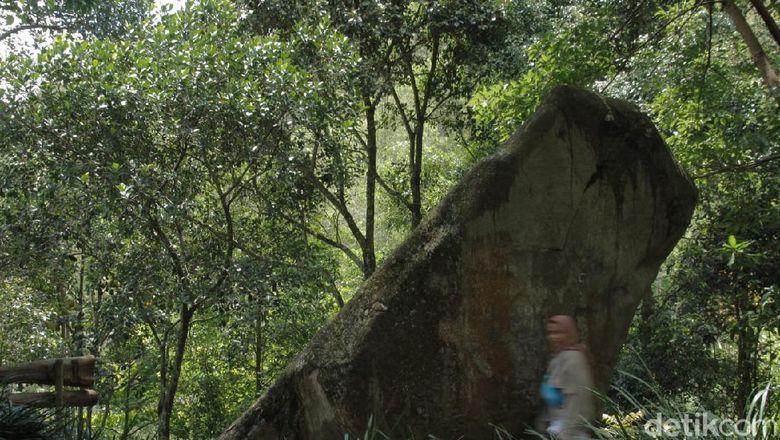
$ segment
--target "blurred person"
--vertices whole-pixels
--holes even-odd
[[[538,430],[560,440],[575,440],[590,439],[587,423],[595,418],[595,408],[591,367],[592,361],[590,352],[585,344],[581,343],[574,318],[567,315],[555,315],[547,321],[547,339],[550,346],[552,357],[550,361],[539,392],[545,404],[545,410],[539,419]]]

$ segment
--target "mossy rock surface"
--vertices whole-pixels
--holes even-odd
[[[538,389],[548,358],[544,332],[546,319],[553,314],[575,314],[596,361],[596,386],[605,388],[638,303],[647,295],[661,265],[688,226],[696,200],[695,186],[675,161],[648,117],[631,104],[562,85],[553,90],[537,111],[496,154],[478,163],[362,287],[353,300],[311,340],[264,396],[226,430],[221,439],[341,439],[347,432],[353,438],[363,433],[370,418],[391,438],[425,438],[429,433],[443,439],[493,439],[493,424],[518,436],[533,420],[540,407]]]

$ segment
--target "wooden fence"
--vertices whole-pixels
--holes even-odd
[[[9,394],[9,401],[14,404],[44,407],[83,407],[95,405],[98,400],[98,393],[90,388],[94,385],[94,374],[96,358],[92,356],[85,356],[36,361],[12,366],[0,367],[0,384],[6,384],[23,383],[28,384],[51,385],[55,387],[54,392],[24,393],[17,393]],[[65,387],[79,387],[79,390],[66,390]]]

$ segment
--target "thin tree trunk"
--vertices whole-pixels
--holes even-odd
[[[415,141],[412,147],[413,160],[411,170],[412,214],[412,228],[416,227],[421,222],[422,216],[422,203],[421,184],[422,162],[423,141],[425,122],[424,115],[419,115],[416,125],[416,130]]]
[[[80,407],[77,410],[77,439],[79,440],[83,440],[84,438],[84,408]]]
[[[78,302],[77,319],[74,327],[75,345],[75,356],[79,356],[84,355],[84,342],[85,338],[84,329],[84,309],[85,269],[84,254],[80,245],[79,250],[79,269]],[[76,419],[77,423],[76,427],[78,440],[83,440],[84,432],[84,413],[83,408],[78,408],[76,412]]]
[[[753,333],[753,329],[745,327],[739,331],[737,344],[738,348],[737,371],[738,382],[736,400],[735,404],[736,412],[739,417],[747,417],[746,413],[749,401],[754,387],[755,377],[755,351],[757,347]]]
[[[651,322],[654,312],[655,307],[653,293],[648,294],[642,301],[640,309],[641,324],[638,330],[642,350],[646,353],[649,348],[652,341],[652,330]]]
[[[366,213],[365,224],[366,224],[364,245],[362,249],[363,257],[363,272],[364,278],[368,278],[376,269],[375,241],[374,239],[375,225],[375,202],[377,171],[377,129],[375,117],[376,107],[369,96],[364,96],[364,103],[366,107],[367,138],[366,144],[368,167],[366,177]]]
[[[74,335],[75,351],[74,356],[80,356],[84,355],[83,351],[85,347],[84,341],[85,337],[84,332],[84,300],[85,278],[85,270],[84,255],[80,248],[79,263],[79,271],[77,299],[77,318],[74,327]]]
[[[158,435],[160,440],[168,440],[170,436],[170,423],[175,396],[178,389],[179,380],[192,318],[196,306],[190,306],[186,303],[181,303],[179,313],[179,329],[176,339],[176,344],[173,363],[169,366],[167,349],[168,345],[168,330],[163,334],[162,338],[156,337],[161,350],[160,377],[160,395],[158,403]],[[147,207],[146,214],[150,225],[156,233],[156,237],[165,249],[173,264],[174,272],[181,286],[185,292],[191,292],[183,261],[152,211],[151,204]],[[228,238],[228,249],[232,251],[232,223],[227,216],[226,223]],[[224,208],[226,208],[226,201],[224,194],[220,190],[220,200]],[[150,329],[154,332],[154,323],[149,322]],[[220,277],[218,284],[223,281],[225,277]],[[230,267],[227,261],[226,268]]]
[[[413,69],[409,68],[415,99],[416,123],[413,150],[413,156],[411,175],[412,207],[412,228],[416,227],[422,221],[422,185],[421,180],[425,125],[428,119],[428,106],[434,93],[435,87],[435,77],[438,66],[440,37],[437,33],[432,36],[432,43],[430,63],[430,68],[425,83],[422,97],[419,96],[419,89],[415,86]]]
[[[332,276],[331,275],[328,283],[332,293],[332,295],[337,304],[338,308],[341,309],[344,307],[345,303],[343,298]]]
[[[772,93],[775,94],[775,98],[780,102],[780,96],[777,95],[777,89],[780,85],[780,80],[775,70],[741,11],[732,0],[723,0],[723,6],[724,10],[742,37],[748,47],[749,51],[754,63],[759,70],[765,83]]]
[[[122,431],[120,436],[120,440],[126,440],[129,438],[130,430],[130,414],[131,410],[130,403],[130,388],[132,381],[132,376],[126,384],[124,404],[123,412],[123,416]]]
[[[67,305],[65,300],[66,294],[65,285],[59,284],[57,288],[59,303],[58,319],[60,327],[61,335],[63,341],[69,341],[71,332],[68,321],[64,318],[67,314],[66,309]],[[67,352],[63,349],[62,355],[65,355]]]
[[[746,411],[751,394],[754,386],[756,366],[757,336],[757,331],[750,326],[749,318],[747,313],[749,309],[749,292],[743,289],[739,289],[735,294],[736,298],[737,320],[739,327],[737,334],[737,385],[735,407],[736,413],[738,417],[746,417]]]
[[[88,407],[86,410],[86,427],[87,439],[91,440],[93,439],[92,424],[92,419],[93,411],[92,407]]]
[[[260,396],[263,390],[262,380],[263,372],[262,366],[263,358],[263,334],[262,330],[263,318],[262,307],[260,307],[255,322],[255,365],[254,369],[255,381],[255,393],[256,397]]]
[[[179,381],[191,324],[191,320],[195,310],[186,304],[182,304],[180,310],[180,319],[179,330],[176,343],[176,349],[173,361],[170,371],[170,377],[163,396],[158,417],[159,425],[159,438],[162,440],[169,440],[170,436],[170,424],[175,396],[178,389]]]
[[[409,144],[409,181],[412,200],[411,205],[411,228],[413,229],[421,222],[421,148],[423,140],[425,118],[424,111],[421,106],[421,93],[417,85],[415,75],[414,68],[412,64],[411,54],[407,54],[406,65],[406,69],[412,91],[414,103],[414,127],[407,125]],[[402,106],[399,110],[403,110]]]
[[[102,345],[103,341],[97,331],[101,316],[101,307],[103,291],[103,286],[102,282],[98,282],[94,287],[89,290],[89,302],[92,310],[93,344],[93,355],[99,359]],[[103,415],[100,421],[97,435],[93,429],[93,418],[94,412],[92,407],[87,408],[86,427],[88,435],[87,438],[91,440],[99,437],[102,432],[111,410],[110,403],[110,397],[104,396],[105,405],[103,405]],[[113,388],[110,394],[113,395]]]
[[[761,0],[751,0],[752,4],[766,25],[775,42],[780,46],[780,29],[769,11],[766,7]]]
[[[164,419],[163,415],[167,390],[168,378],[168,370],[169,366],[168,361],[168,335],[166,333],[161,341],[160,348],[160,370],[159,387],[158,410],[158,434],[162,436],[163,419]]]

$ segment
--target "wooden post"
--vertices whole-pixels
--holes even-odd
[[[55,388],[55,406],[59,407],[63,407],[63,398],[64,378],[63,365],[64,367],[63,359],[55,359],[54,364]]]

